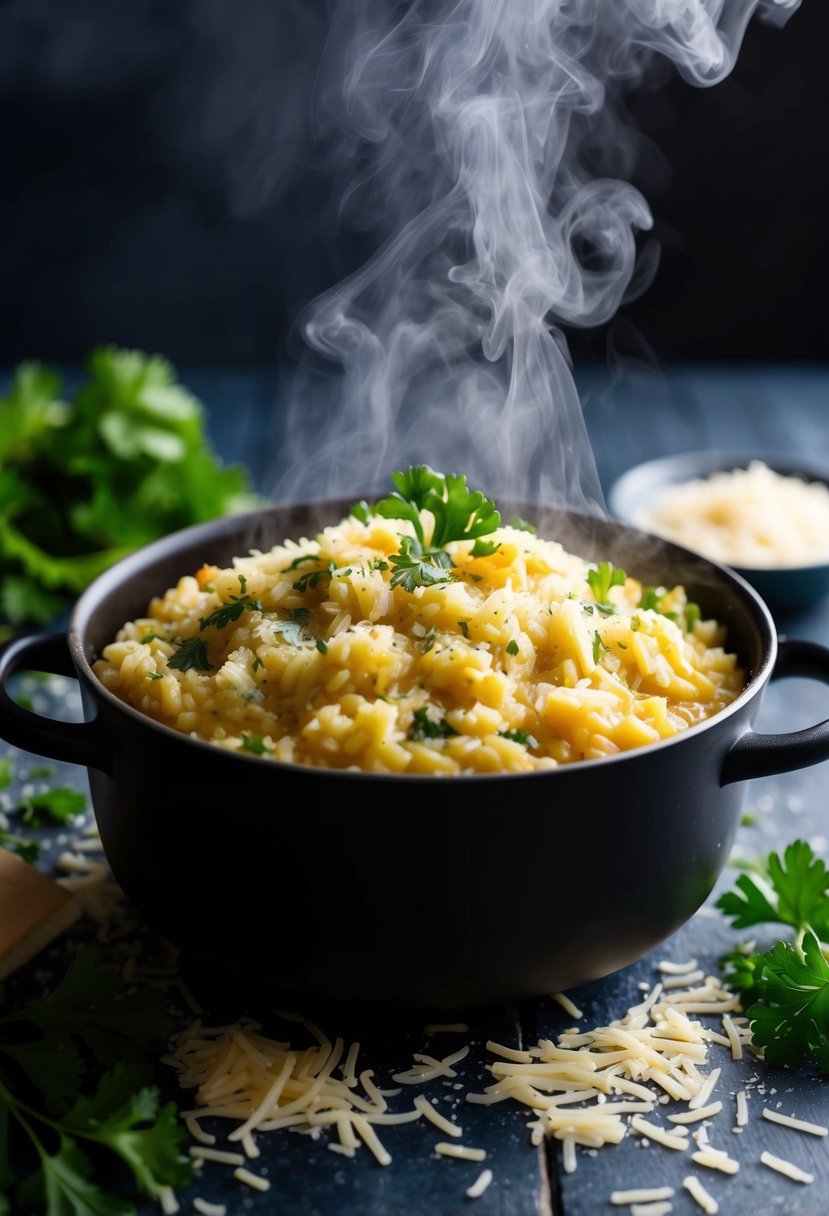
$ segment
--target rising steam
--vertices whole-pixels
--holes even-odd
[[[636,155],[636,134],[625,126],[623,97],[660,63],[671,65],[693,86],[712,86],[730,72],[753,14],[782,25],[801,0],[456,0],[427,0],[396,6],[388,0],[342,0],[334,13],[319,85],[320,137],[338,136],[340,157],[351,157],[356,171],[342,210],[348,222],[374,232],[382,242],[363,268],[311,303],[300,321],[303,339],[329,370],[302,368],[292,387],[288,410],[303,412],[303,426],[290,426],[292,473],[277,486],[275,496],[287,500],[387,489],[389,470],[422,461],[446,472],[461,472],[488,493],[602,511],[604,504],[561,326],[596,326],[610,319],[623,301],[648,286],[656,267],[655,249],[640,239],[653,223],[646,199],[623,178]]]

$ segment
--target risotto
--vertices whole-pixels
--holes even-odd
[[[237,556],[226,569],[203,565],[149,603],[145,616],[124,625],[93,666],[110,692],[162,724],[220,747],[278,761],[368,772],[431,774],[522,772],[604,757],[672,737],[725,708],[745,687],[745,677],[718,621],[702,619],[682,587],[649,587],[607,562],[589,562],[519,521],[504,523],[492,504],[458,477],[445,477],[421,466],[393,475],[398,491],[370,507],[364,502],[317,534]]]

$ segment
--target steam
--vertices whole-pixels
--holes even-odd
[[[657,268],[658,250],[643,237],[653,225],[648,203],[624,177],[636,163],[637,133],[625,122],[624,96],[662,63],[696,87],[714,85],[731,71],[752,15],[783,25],[801,0],[456,0],[453,6],[433,0],[397,6],[372,0],[343,0],[336,9],[321,69],[317,110],[320,138],[337,139],[341,161],[352,159],[356,170],[342,207],[343,221],[374,233],[379,246],[363,267],[307,306],[298,328],[309,352],[291,386],[287,432],[293,446],[281,459],[293,467],[273,491],[283,501],[387,489],[389,471],[423,461],[442,471],[466,473],[471,484],[495,495],[603,511],[602,495],[562,326],[597,326],[609,320],[625,300],[646,289]]]

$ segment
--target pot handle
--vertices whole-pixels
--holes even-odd
[[[722,785],[742,780],[773,775],[809,766],[829,758],[829,718],[813,726],[796,731],[777,734],[767,734],[748,731],[737,739],[725,757],[721,777]],[[788,677],[807,677],[829,683],[829,649],[815,642],[780,638],[777,659],[771,676],[772,680]]]
[[[18,670],[31,670],[77,678],[65,635],[56,633],[13,638],[0,649],[0,737],[16,746],[51,759],[82,765],[110,773],[112,762],[112,749],[107,746],[103,730],[95,721],[72,723],[49,718],[25,708],[14,701],[7,691],[7,681]]]

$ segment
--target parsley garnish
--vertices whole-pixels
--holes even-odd
[[[587,581],[593,593],[598,608],[605,614],[611,614],[615,612],[615,607],[609,601],[609,593],[612,586],[624,585],[626,574],[623,569],[615,567],[612,562],[604,561],[587,571]]]
[[[195,636],[188,639],[180,639],[174,643],[176,647],[176,653],[168,659],[167,667],[184,671],[191,669],[206,671],[211,670],[213,666],[208,660],[207,644],[205,640]]]
[[[246,576],[239,574],[240,596],[231,595],[229,601],[224,603],[207,617],[200,620],[200,631],[210,626],[222,629],[232,622],[238,621],[244,611],[249,610],[262,611],[262,604],[246,593]]]
[[[448,571],[452,560],[444,550],[428,551],[429,560],[424,560],[424,553],[417,541],[404,535],[401,539],[401,552],[391,557],[392,574],[390,582],[392,587],[400,585],[408,592],[413,592],[417,586],[427,586],[456,580],[456,576]]]
[[[742,873],[736,881],[736,889],[721,895],[716,904],[738,930],[761,924],[779,924],[788,927],[790,940],[781,938],[765,953],[753,953],[750,948],[737,948],[722,959],[728,982],[741,993],[754,1043],[763,1048],[765,1060],[772,1066],[795,1065],[810,1059],[823,1071],[829,1073],[829,967],[826,942],[829,937],[829,874],[823,861],[817,858],[808,843],[797,839],[786,847],[782,857],[772,851],[755,873]]]
[[[87,801],[85,794],[69,786],[58,786],[38,794],[29,796],[21,801],[20,806],[23,821],[34,827],[41,827],[43,816],[55,823],[64,824],[70,822],[85,810]]]
[[[534,736],[523,730],[519,729],[513,730],[498,731],[499,736],[520,744],[529,749],[538,748],[538,743]]]
[[[451,737],[459,733],[443,718],[435,719],[430,716],[428,707],[424,706],[415,710],[413,714],[413,721],[408,733],[408,738],[413,741]]]
[[[492,555],[501,548],[501,542],[487,541],[478,538],[474,543],[469,555],[474,558]]]
[[[274,749],[266,745],[262,737],[250,735],[243,732],[241,736],[242,742],[242,750],[250,752],[258,756],[269,754],[275,754]]]
[[[507,653],[513,656],[517,655],[519,652],[519,648],[518,644],[515,639],[511,639],[507,644],[505,649]]]
[[[665,586],[647,586],[642,589],[639,603],[639,607],[645,610],[654,610],[659,612],[659,604],[667,592]]]
[[[701,619],[701,610],[699,604],[688,601],[685,606],[684,612],[686,627],[686,632],[692,632],[695,623]]]
[[[598,630],[594,631],[592,651],[594,663],[598,663],[600,655],[602,650],[609,651],[610,647],[604,642]]]
[[[469,491],[464,475],[441,475],[424,464],[391,474],[395,490],[387,497],[374,504],[373,512],[385,518],[410,521],[415,537],[401,537],[401,553],[390,557],[393,569],[392,584],[411,592],[415,587],[450,581],[454,576],[448,573],[452,563],[444,547],[453,541],[472,540],[477,544],[480,538],[493,532],[502,522],[494,503],[478,491]],[[422,510],[429,510],[434,520],[432,534],[427,543],[421,519]],[[489,544],[484,550],[492,553],[496,546]],[[358,504],[356,509],[360,511],[365,504]]]
[[[322,655],[326,655],[328,652],[328,647],[324,640],[318,637],[315,644],[317,649]]]
[[[0,1126],[3,1130],[0,1176],[0,1211],[39,1211],[48,1216],[125,1216],[135,1208],[121,1196],[107,1193],[96,1182],[95,1154],[102,1150],[116,1156],[131,1172],[140,1193],[157,1200],[161,1186],[186,1186],[193,1177],[193,1163],[180,1152],[185,1133],[172,1102],[162,1108],[158,1087],[152,1083],[152,1062],[165,1047],[173,1026],[161,992],[153,988],[128,989],[119,971],[104,966],[96,946],[85,945],[76,953],[63,980],[50,994],[21,1009],[0,1013]],[[22,1077],[27,1089],[25,1099],[17,1087]]]

